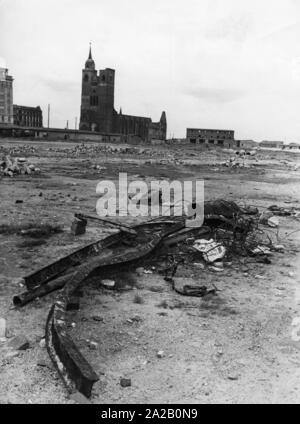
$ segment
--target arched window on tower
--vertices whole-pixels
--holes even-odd
[[[85,74],[84,78],[84,82],[89,82],[89,78],[88,74]]]

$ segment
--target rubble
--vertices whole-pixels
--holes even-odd
[[[39,343],[39,345],[42,349],[45,348],[46,344],[45,338],[42,338]]]
[[[206,269],[220,273],[225,271],[222,259],[226,256],[230,261],[234,255],[257,256],[264,261],[268,253],[265,245],[258,242],[254,229],[257,228],[259,217],[255,208],[241,208],[235,203],[221,199],[216,201],[206,202],[204,206],[205,226],[187,231],[185,224],[185,217],[164,217],[131,227],[114,223],[120,231],[103,239],[84,247],[24,278],[28,291],[14,298],[15,305],[21,306],[34,298],[39,293],[46,294],[51,291],[61,289],[48,315],[46,330],[46,346],[51,359],[69,391],[76,389],[88,397],[91,395],[92,386],[100,378],[79,351],[67,332],[70,325],[67,321],[68,306],[77,289],[88,277],[108,268],[113,269],[120,265],[130,264],[136,267],[136,273],[141,276],[156,272],[163,274],[174,290],[181,295],[208,298],[215,296],[219,290],[212,283],[210,288],[200,283],[201,275]],[[179,263],[195,264],[196,276],[191,277],[175,276]],[[105,225],[113,225],[110,221],[78,213],[76,219],[91,219]],[[115,280],[106,278],[105,271],[100,285],[110,288],[115,286]],[[88,340],[89,349],[98,349],[98,343]],[[160,259],[164,254],[166,259],[163,268]],[[134,303],[141,303],[140,296],[136,295]],[[199,252],[207,264],[199,262]],[[153,265],[156,252],[159,263]],[[126,321],[132,324],[137,320],[131,318]],[[170,237],[174,237],[175,243],[169,243]],[[147,257],[152,263],[145,262]]]
[[[276,251],[281,252],[283,252],[285,250],[285,246],[283,245],[277,244],[279,245],[275,245],[271,247]]]
[[[90,349],[94,350],[98,349],[98,343],[94,341],[89,341],[89,342],[88,344]]]
[[[104,279],[105,280],[101,280],[101,284],[105,287],[109,288],[113,288],[115,286],[115,282],[114,280]]]
[[[12,157],[8,155],[1,161],[0,162],[0,175],[12,177],[15,175],[27,175],[34,174],[32,173],[38,174],[41,172],[40,168],[39,168],[32,164],[28,164],[26,159],[24,158],[10,158]]]
[[[87,220],[83,219],[79,219],[75,218],[71,225],[71,233],[75,236],[81,235],[85,233],[86,231]]]
[[[93,318],[92,319],[95,321],[99,322],[103,322],[104,320],[105,319],[101,316],[95,315],[91,317]]]
[[[254,255],[271,255],[272,253],[269,247],[260,245],[259,245],[252,249],[251,252]]]
[[[206,262],[212,263],[219,259],[225,258],[224,257],[226,253],[226,248],[221,244],[216,243],[215,241],[211,239],[211,240],[202,239],[200,240],[196,240],[193,246],[197,251],[201,252]]]
[[[126,388],[126,387],[130,387],[132,383],[131,384],[131,379],[129,378],[122,378],[121,377],[120,382],[121,387]]]
[[[274,217],[269,218],[268,221],[267,220],[269,226],[273,228],[277,228],[279,225],[279,220],[278,218],[274,216]]]
[[[201,285],[191,278],[178,277],[174,277],[176,278],[173,278],[173,288],[176,292],[185,296],[203,297],[207,295],[208,294],[216,294],[216,289],[208,290],[206,286]]]

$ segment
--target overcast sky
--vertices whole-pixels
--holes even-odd
[[[5,63],[14,79],[14,104],[41,106],[44,113],[44,125],[47,120],[47,103],[51,104],[51,126],[64,127],[68,119],[70,128],[74,128],[75,117],[80,117],[81,71],[87,57],[90,40],[97,69],[108,67],[116,69],[115,109],[122,107],[123,113],[148,116],[157,122],[163,109],[167,112],[168,134],[183,137],[188,127],[235,129],[237,138],[266,139],[300,141],[300,1],[295,0],[64,0],[0,0],[0,66]]]

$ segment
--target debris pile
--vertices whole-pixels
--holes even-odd
[[[227,167],[234,168],[248,168],[252,166],[253,166],[253,162],[251,163],[248,162],[249,159],[253,159],[257,162],[259,161],[258,160],[256,156],[256,151],[245,152],[244,150],[240,150],[242,151],[237,151],[235,156],[231,156],[227,161],[222,163],[222,165]]]
[[[15,175],[29,175],[35,173],[37,174],[41,172],[40,168],[36,167],[35,165],[31,164],[28,163],[26,158],[22,157],[15,158],[11,158],[11,156],[7,155],[0,163],[0,175],[12,177]]]
[[[28,144],[24,144],[24,145],[13,146],[6,147],[8,146],[0,146],[0,154],[6,156],[6,155],[13,156],[39,156],[39,153],[37,149],[33,146]]]
[[[208,288],[201,280],[201,276],[208,272],[224,272],[234,258],[240,263],[243,257],[244,264],[247,257],[254,262],[271,263],[269,258],[273,252],[282,251],[284,246],[273,246],[268,239],[263,240],[264,231],[259,227],[260,213],[255,207],[240,207],[235,203],[221,199],[204,203],[204,224],[197,228],[186,227],[186,217],[160,217],[132,227],[84,214],[75,214],[76,220],[95,221],[107,225],[117,226],[120,231],[105,238],[86,246],[59,260],[25,277],[24,282],[28,290],[14,297],[14,305],[20,307],[33,300],[56,290],[61,290],[49,313],[46,326],[46,347],[52,361],[69,391],[78,390],[86,396],[90,397],[93,384],[97,381],[99,377],[80,352],[68,334],[68,311],[79,309],[78,289],[92,276],[101,275],[101,290],[115,290],[118,282],[113,277],[113,273],[117,274],[123,268],[134,267],[138,275],[148,274],[156,272],[162,275],[176,293],[186,296],[206,298],[216,296],[220,290],[215,285],[215,280]],[[89,341],[89,349],[97,349],[97,343]],[[141,298],[136,294],[134,303],[141,303]],[[190,273],[186,276],[181,275],[183,270]],[[278,210],[273,207],[272,214]]]
[[[130,146],[118,146],[99,144],[96,145],[92,144],[86,144],[82,143],[77,145],[74,147],[61,148],[51,147],[48,148],[47,151],[52,152],[67,153],[69,157],[74,157],[81,156],[82,154],[91,156],[92,158],[96,153],[113,154],[123,154],[144,155],[150,155],[153,153],[152,149],[146,148],[142,148]]]
[[[202,240],[196,240],[193,246],[197,251],[201,252],[206,262],[211,263],[224,258],[226,251],[225,247],[221,244],[216,243],[213,239],[208,240],[204,239],[200,239]]]

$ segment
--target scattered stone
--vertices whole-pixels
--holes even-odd
[[[6,320],[4,318],[0,318],[0,338],[5,338],[6,336]]]
[[[131,379],[129,378],[122,378],[121,377],[120,382],[121,387],[126,388],[126,387],[130,387],[131,385]]]
[[[24,287],[25,286],[25,282],[24,278],[20,277],[16,278],[13,278],[11,281],[12,284],[17,285],[21,287]]]
[[[46,342],[45,338],[42,338],[39,343],[39,345],[41,348],[45,348],[46,344]]]
[[[278,217],[274,216],[272,217],[270,217],[267,222],[268,222],[268,225],[273,228],[277,228],[279,225],[279,221]]]
[[[277,244],[279,245],[275,245],[273,246],[274,250],[279,251],[284,251],[285,250],[285,246],[283,245]]]
[[[75,218],[72,223],[71,228],[71,233],[75,236],[81,235],[85,233],[86,231],[87,220],[83,219],[79,219]]]
[[[106,287],[109,288],[113,288],[115,286],[115,282],[114,280],[104,279],[105,280],[101,280],[101,284]]]
[[[30,346],[28,339],[24,336],[22,335],[18,335],[20,336],[16,336],[10,340],[9,345],[9,347],[13,348],[15,350],[19,351],[28,349]]]
[[[153,271],[151,270],[144,270],[143,273],[146,274],[153,274]]]
[[[104,320],[105,319],[101,316],[96,315],[92,317],[93,320],[99,322],[103,322]]]
[[[14,203],[18,204],[22,204],[23,202],[23,200],[18,200],[20,199],[16,200],[16,202]]]
[[[257,248],[252,249],[252,254],[257,255],[271,255],[272,253],[270,249],[270,248],[267,247],[262,245],[259,245],[255,247]]]
[[[289,271],[288,276],[291,278],[295,277],[295,273],[294,272],[290,272]]]
[[[226,253],[226,248],[221,244],[214,241],[213,239],[209,240],[203,239],[195,240],[195,241],[193,245],[193,248],[201,253],[202,253],[203,257],[206,262],[211,263],[215,262],[215,261],[223,259]]]
[[[261,275],[255,275],[254,277],[255,279],[266,280],[267,278],[265,276]]]
[[[93,350],[97,350],[98,346],[98,343],[93,341],[89,341],[89,348]]]
[[[87,398],[82,394],[79,392],[74,392],[76,393],[72,393],[69,397],[70,400],[72,400],[78,404],[91,404],[91,403],[88,398]]]
[[[228,375],[227,379],[228,378],[230,380],[234,381],[238,380],[239,376],[238,378],[238,375],[232,374],[234,375]]]
[[[157,353],[157,357],[160,358],[166,357],[165,356],[165,355],[164,351],[158,351]]]
[[[209,266],[208,269],[215,272],[223,272],[224,270],[225,269],[215,266]]]
[[[141,322],[144,320],[138,315],[134,315],[131,319],[131,321],[136,322]]]

